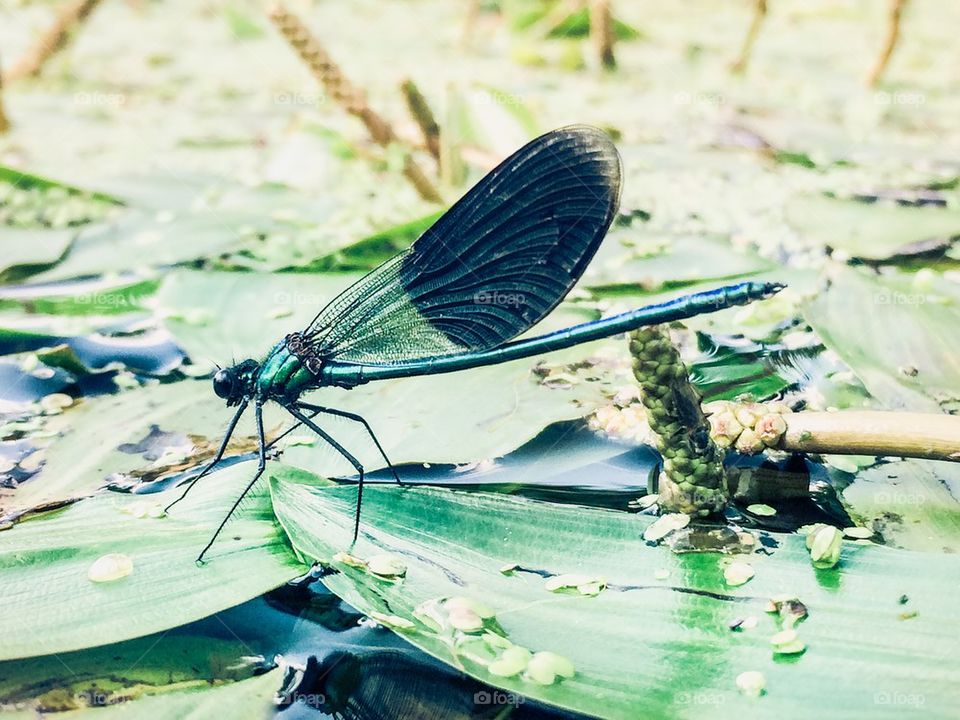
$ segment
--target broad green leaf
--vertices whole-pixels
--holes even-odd
[[[34,710],[67,710],[88,705],[104,705],[134,700],[146,695],[166,694],[187,689],[204,689],[214,682],[236,682],[252,676],[259,668],[247,644],[238,638],[222,639],[208,635],[190,635],[171,633],[167,635],[153,635],[85,650],[0,662],[0,706],[24,705]]]
[[[172,501],[180,491],[143,496],[102,494],[59,511],[23,521],[0,534],[0,572],[3,578],[5,612],[0,615],[0,660],[64,652],[122,641],[175,627],[233,606],[264,593],[303,572],[305,568],[295,560],[272,514],[269,495],[255,490],[249,495],[207,557],[208,563],[200,568],[193,562],[250,477],[251,465],[245,462],[218,473],[215,482],[203,482],[167,517],[138,516],[145,507],[160,507]],[[123,554],[133,562],[129,575],[109,582],[93,582],[88,576],[94,563],[107,554]]]
[[[85,195],[106,203],[117,204],[122,204],[121,200],[116,196],[95,191],[91,191],[66,183],[7,166],[0,165],[0,182],[9,183],[21,189],[39,188],[43,190],[56,189],[66,190],[70,195]]]
[[[896,255],[909,253],[924,249],[917,244],[927,241],[939,241],[945,246],[950,238],[960,235],[960,208],[916,207],[881,201],[870,203],[821,195],[797,195],[788,202],[785,208],[787,221],[812,245],[840,250],[853,257],[875,260],[884,260]]]
[[[960,553],[960,464],[914,459],[879,464],[859,471],[853,480],[837,471],[832,471],[835,485],[842,489],[841,496],[849,512],[862,524],[873,529],[889,544],[913,550],[932,552]]]
[[[81,230],[65,258],[57,266],[37,276],[43,282],[170,265],[217,255],[241,245],[244,239],[244,227],[256,222],[256,218],[236,211],[209,210],[202,213],[193,213],[176,218],[169,218],[131,209],[111,224],[92,226]]]
[[[910,275],[892,272],[879,275],[848,267],[832,267],[830,286],[804,307],[805,317],[826,345],[846,362],[871,393],[889,408],[937,411],[958,407],[960,400],[960,335],[956,331],[960,300],[960,286],[931,271]]]
[[[272,672],[240,681],[160,695],[144,697],[136,701],[126,702],[103,708],[99,707],[60,713],[56,716],[65,720],[119,720],[147,718],[154,720],[203,720],[213,717],[223,717],[232,720],[261,720],[271,714],[273,697],[282,679],[279,671]]]
[[[0,232],[0,246],[3,250],[0,260],[0,280],[25,275],[53,264],[65,253],[77,231],[69,229],[59,230],[38,230],[3,228]]]
[[[714,718],[792,717],[799,706],[821,718],[901,717],[902,709],[884,699],[907,694],[923,698],[925,712],[941,718],[960,701],[958,670],[952,661],[960,636],[960,624],[951,589],[960,567],[956,556],[923,554],[846,543],[838,569],[815,571],[801,535],[769,535],[771,554],[754,553],[745,558],[757,573],[747,584],[733,588],[724,583],[722,554],[678,553],[645,544],[641,536],[651,517],[495,495],[422,488],[373,487],[365,493],[362,539],[348,551],[361,561],[386,552],[405,565],[405,577],[388,579],[343,561],[352,536],[353,489],[273,482],[274,508],[296,549],[339,570],[325,579],[330,588],[358,609],[385,617],[384,624],[413,625],[397,632],[420,648],[490,684],[587,714],[610,718],[699,717],[705,697]],[[551,651],[571,660],[576,675],[547,687],[519,677],[505,678],[490,671],[476,642],[452,644],[452,636],[436,630],[413,612],[422,602],[460,596],[490,608],[496,619],[487,622],[509,641],[533,651]],[[766,610],[768,598],[784,593],[800,598],[810,613],[798,632],[808,648],[803,656],[787,660],[775,658],[769,638],[782,628]],[[574,591],[549,592],[544,578],[570,573],[606,580],[606,587],[593,596]],[[767,695],[758,699],[738,694],[736,676],[751,669],[766,675]],[[751,615],[759,618],[758,627],[732,633],[728,623]],[[916,607],[918,616],[899,620],[901,613]],[[909,598],[906,608],[897,601],[905,593]]]

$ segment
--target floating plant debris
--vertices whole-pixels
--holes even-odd
[[[114,582],[131,574],[134,567],[132,559],[127,555],[120,553],[111,553],[100,557],[91,565],[88,571],[88,577],[91,582],[104,583]]]

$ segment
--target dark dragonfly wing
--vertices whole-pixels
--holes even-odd
[[[620,158],[611,140],[600,130],[582,125],[555,130],[530,142],[489,173],[405,251],[373,270],[326,306],[303,333],[303,339],[319,356],[345,363],[388,364],[494,348],[528,330],[561,301],[589,264],[617,211],[621,181]]]

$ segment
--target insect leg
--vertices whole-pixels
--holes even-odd
[[[356,542],[358,535],[364,478],[364,468],[360,462],[331,436],[314,423],[313,420],[304,415],[296,406],[291,404],[284,406],[294,417],[316,433],[352,464],[358,474],[358,490],[353,538],[353,542]]]
[[[191,488],[215,466],[222,458],[228,445],[230,439],[248,403],[248,399],[243,399],[236,413],[229,424],[224,438],[217,453],[211,462],[192,480],[189,483],[181,495],[164,508],[164,512],[168,512],[171,508],[185,498]]]
[[[266,448],[263,425],[262,412],[262,405],[258,402],[255,406],[255,415],[258,440],[258,451],[259,457],[257,470],[254,476],[237,499],[195,561],[202,564],[202,559],[205,553],[209,550],[231,516],[235,511],[244,497],[262,475],[266,466]]]
[[[400,479],[396,470],[371,427],[365,418],[357,414],[332,408],[320,406],[302,402],[297,402],[296,405],[299,409],[314,411],[313,418],[318,413],[324,413],[348,419],[360,423],[365,427],[391,472],[396,482],[403,487],[405,484]]]
[[[302,422],[298,421],[266,445],[266,450],[270,450],[272,448],[281,440],[295,430],[302,426]],[[319,411],[314,411],[309,414],[310,419],[315,418]]]

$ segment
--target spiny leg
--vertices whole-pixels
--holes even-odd
[[[167,506],[163,512],[168,512],[172,507],[184,499],[194,485],[209,472],[211,471],[216,464],[220,462],[225,452],[231,437],[240,419],[248,404],[248,399],[243,399],[236,413],[229,424],[219,449],[212,461],[192,480],[189,483],[181,495]]]
[[[337,409],[297,401],[296,405],[299,409],[314,411],[313,418],[318,413],[324,413],[352,420],[361,423],[365,428],[376,446],[391,472],[396,482],[402,486],[406,486],[400,479],[396,470],[371,427],[365,418],[357,414]]]
[[[200,474],[190,482],[185,490],[180,497],[175,500],[165,508],[165,512],[184,498],[195,483],[205,475],[221,460],[231,435],[239,419],[240,414],[246,406],[248,401],[244,400],[239,412],[234,418],[230,424],[227,431],[226,436],[214,460],[206,466]],[[265,451],[269,451],[272,448],[285,437],[302,425],[302,423],[298,421],[265,446]],[[312,412],[310,416],[312,418],[319,414],[318,412]]]
[[[234,503],[207,544],[196,559],[196,563],[202,563],[203,556],[211,547],[231,516],[236,510],[242,500],[265,471],[266,463],[266,446],[264,434],[262,412],[262,406],[258,401],[255,406],[255,415],[258,440],[258,467],[254,476]]]
[[[360,462],[331,436],[314,423],[311,419],[304,415],[296,406],[291,404],[284,407],[298,420],[316,433],[352,464],[358,474],[358,490],[353,538],[353,542],[356,542],[358,535],[364,479],[364,468]]]

